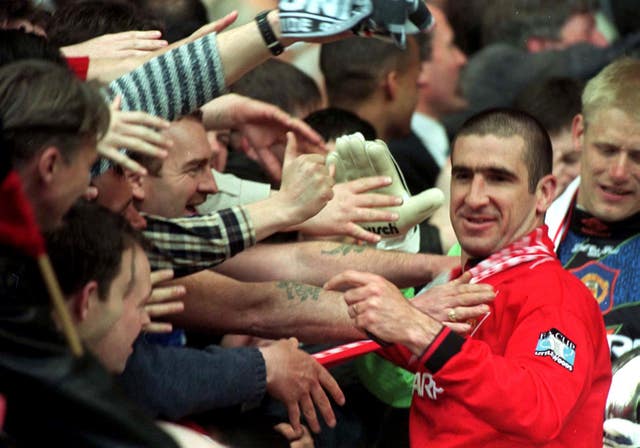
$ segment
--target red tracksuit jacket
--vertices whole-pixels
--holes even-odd
[[[445,328],[419,360],[402,346],[392,346],[382,351],[389,359],[417,373],[414,385],[410,416],[410,439],[412,447],[569,447],[576,448],[601,447],[604,406],[611,378],[611,367],[603,320],[597,304],[582,283],[569,273],[555,260],[542,263],[525,263],[493,275],[482,281],[493,285],[497,294],[487,318],[479,324],[472,337],[462,338]]]

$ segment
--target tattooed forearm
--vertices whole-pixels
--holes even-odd
[[[310,299],[317,301],[319,297],[320,293],[322,289],[318,287],[313,286],[294,282],[290,281],[280,281],[275,285],[280,289],[284,289],[286,292],[288,300],[300,299],[298,300],[303,301]]]
[[[359,253],[363,252],[366,248],[365,246],[352,245],[348,244],[344,244],[335,248],[331,250],[322,250],[320,254],[327,255],[346,255],[351,252]]]

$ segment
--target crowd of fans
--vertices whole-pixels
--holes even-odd
[[[403,42],[349,33],[293,36],[282,31],[278,1],[203,2],[196,0],[4,0],[0,6],[0,446],[385,447],[545,446],[640,447],[639,368],[640,308],[636,259],[640,252],[640,18],[632,0],[426,0],[434,22],[428,31],[409,32]],[[376,353],[358,353],[337,365],[323,365],[314,353],[366,338],[379,343]],[[310,10],[334,11],[308,1]]]

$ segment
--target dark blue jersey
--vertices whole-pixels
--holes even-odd
[[[601,221],[585,212],[574,208],[570,216],[569,229],[559,247],[557,252],[563,266],[579,278],[593,294],[599,304],[604,317],[613,359],[617,358],[640,343],[640,219],[637,215],[624,221],[612,224]]]

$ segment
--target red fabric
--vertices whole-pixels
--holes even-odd
[[[90,59],[86,55],[81,57],[66,57],[67,63],[71,69],[79,79],[83,80],[83,81],[87,79],[87,75],[89,66]]]
[[[0,244],[15,247],[23,251],[27,254],[35,258],[45,253],[45,244],[41,235],[28,199],[24,195],[20,178],[15,171],[11,171],[0,185]]]
[[[466,340],[459,351],[446,354],[447,360],[437,372],[427,370],[430,359],[416,360],[405,347],[395,346],[384,350],[384,354],[395,362],[417,372],[410,415],[410,438],[412,447],[432,446],[442,448],[481,446],[502,447],[602,447],[603,412],[611,377],[609,354],[603,321],[596,303],[587,289],[556,260],[540,263],[533,260],[495,273],[482,281],[494,286],[496,297],[490,304],[490,313],[478,326],[474,335]],[[555,329],[575,345],[575,359],[570,369],[561,365],[550,356],[536,355],[538,341],[551,329]],[[550,239],[544,238],[545,246],[553,247]]]
[[[380,349],[380,345],[372,340],[364,340],[337,346],[323,351],[312,354],[312,357],[326,368],[330,368],[354,358]]]
[[[6,400],[4,396],[0,394],[0,431],[3,427],[6,414]]]

